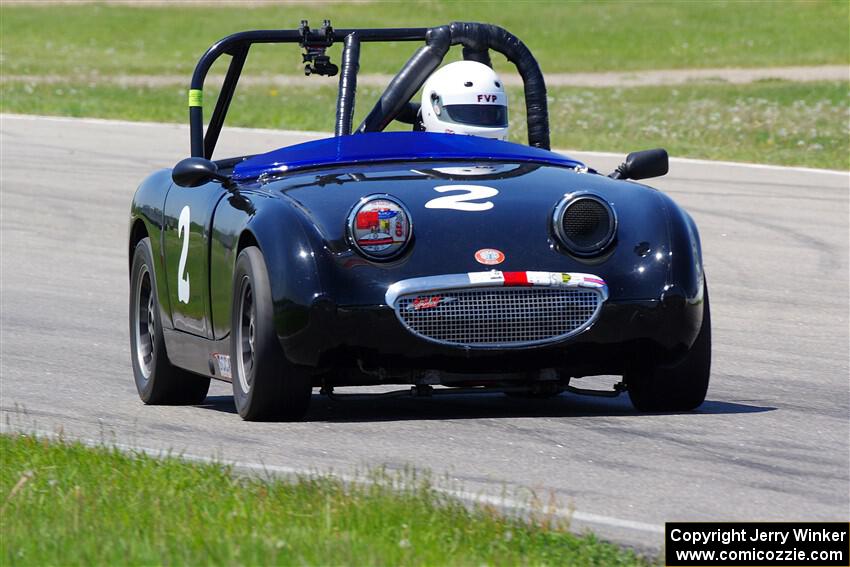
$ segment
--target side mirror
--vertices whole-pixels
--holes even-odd
[[[222,181],[226,187],[230,180],[227,176],[218,173],[218,167],[214,162],[198,157],[191,157],[183,160],[176,164],[172,171],[172,178],[175,184],[182,187],[197,187],[213,180]]]
[[[630,153],[622,164],[613,172],[608,177],[615,179],[631,179],[638,180],[662,176],[668,173],[669,169],[669,162],[666,150],[659,148],[654,149]]]

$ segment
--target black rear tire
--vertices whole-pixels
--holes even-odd
[[[711,322],[708,289],[704,286],[704,296],[702,325],[695,341],[691,348],[683,358],[673,365],[658,365],[640,368],[626,374],[625,379],[630,399],[634,407],[640,411],[650,412],[673,411],[687,411],[695,409],[704,402],[709,384],[711,363]]]
[[[160,405],[200,404],[206,398],[210,383],[210,378],[197,375],[173,366],[168,359],[164,340],[154,272],[153,258],[149,238],[144,238],[137,245],[134,251],[130,283],[129,321],[130,325],[131,357],[135,382],[139,396],[145,404]]]
[[[253,421],[276,420],[295,421],[302,420],[308,411],[312,390],[310,375],[306,370],[291,363],[286,359],[276,333],[273,318],[274,308],[267,269],[263,255],[258,247],[247,247],[241,251],[237,259],[234,277],[234,297],[232,306],[231,347],[232,382],[235,405],[242,419]]]

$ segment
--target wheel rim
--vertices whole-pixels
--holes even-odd
[[[154,340],[156,329],[156,320],[155,315],[156,303],[151,283],[151,277],[147,266],[143,265],[137,280],[135,310],[134,347],[139,367],[145,380],[149,379],[153,369],[154,359]]]
[[[255,358],[255,336],[256,332],[255,311],[251,281],[246,276],[242,281],[240,296],[237,333],[237,345],[239,345],[239,352],[237,358],[239,380],[242,391],[247,394],[250,390],[253,382],[253,373]]]

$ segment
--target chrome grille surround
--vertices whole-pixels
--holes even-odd
[[[412,333],[426,340],[440,344],[469,348],[519,348],[562,341],[587,329],[595,322],[608,295],[607,286],[553,285],[504,286],[482,283],[471,283],[467,273],[406,280],[394,284],[387,293],[388,304],[392,306],[400,322]]]

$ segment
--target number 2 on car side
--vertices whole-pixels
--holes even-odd
[[[177,230],[178,236],[182,238],[182,247],[178,265],[178,298],[180,302],[188,304],[190,297],[190,286],[189,275],[186,271],[186,265],[189,247],[190,223],[191,208],[187,205],[182,208],[179,218]]]

